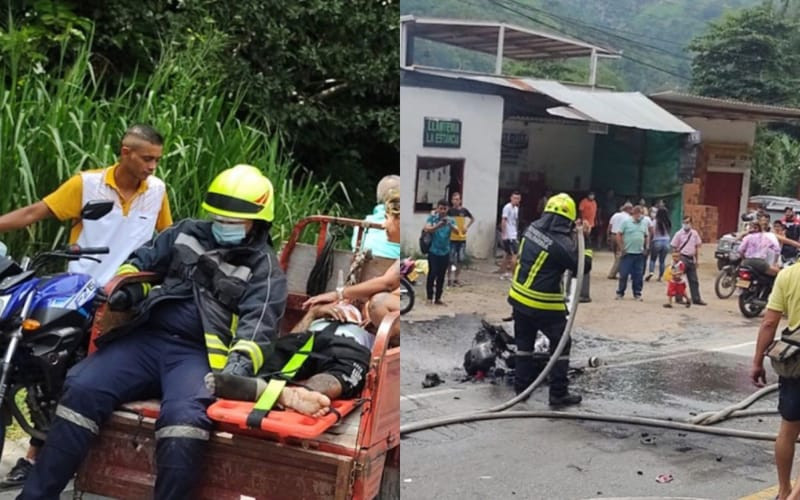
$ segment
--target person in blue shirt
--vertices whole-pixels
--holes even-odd
[[[396,259],[400,259],[400,244],[397,242],[392,242],[387,239],[386,232],[381,229],[370,228],[366,230],[363,238],[362,251],[371,250],[373,257]],[[384,223],[386,220],[386,212],[385,199],[388,193],[393,190],[399,191],[400,176],[396,175],[387,175],[382,178],[377,187],[376,197],[378,204],[373,208],[373,213],[366,216],[364,220],[373,222]],[[357,250],[357,239],[358,231],[354,231],[351,242],[351,246],[353,250]]]
[[[424,231],[432,233],[432,240],[428,255],[429,270],[427,278],[426,289],[428,302],[438,305],[445,305],[441,298],[443,291],[445,278],[449,264],[451,231],[458,231],[455,220],[447,215],[448,211],[448,202],[443,199],[438,201],[436,213],[428,217]]]

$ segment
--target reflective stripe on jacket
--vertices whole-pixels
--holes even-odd
[[[559,215],[547,213],[528,227],[523,235],[518,252],[517,264],[513,274],[508,300],[511,305],[524,311],[533,313],[542,312],[553,314],[566,314],[565,294],[562,285],[562,279],[565,269],[577,273],[578,258],[577,253],[577,246],[572,237],[571,223],[567,219]],[[592,250],[585,250],[585,274],[591,270]]]
[[[223,247],[214,240],[211,230],[211,222],[187,219],[178,223],[163,232],[149,245],[137,249],[124,266],[127,270],[152,271],[165,277],[161,286],[155,287],[138,308],[136,316],[127,330],[146,321],[154,304],[163,300],[195,297],[203,325],[210,366],[215,371],[224,368],[229,352],[236,351],[247,355],[253,363],[254,373],[258,372],[271,350],[271,339],[277,338],[288,292],[286,278],[268,241],[268,234],[255,228],[253,232],[241,246]]]

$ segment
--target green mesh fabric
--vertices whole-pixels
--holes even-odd
[[[682,216],[682,185],[678,177],[680,160],[681,134],[647,131],[609,126],[609,134],[597,136],[595,142],[592,180],[596,190],[601,192],[612,188],[620,200],[629,199],[635,202],[643,196],[649,204],[658,199],[664,199],[670,211],[670,217],[674,228],[679,227]]]

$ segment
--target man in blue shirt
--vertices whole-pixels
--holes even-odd
[[[458,230],[455,220],[447,215],[448,209],[448,202],[443,198],[437,204],[436,213],[428,217],[424,231],[432,233],[432,240],[428,255],[429,270],[426,285],[427,299],[429,303],[434,303],[438,305],[445,305],[441,298],[444,286],[444,281],[449,265],[451,232]]]
[[[616,300],[622,299],[626,290],[628,277],[631,276],[633,292],[635,300],[642,301],[642,295],[644,263],[644,253],[649,245],[649,227],[642,215],[642,207],[637,205],[633,207],[631,218],[623,222],[620,230],[617,234],[618,245],[622,253],[619,269],[619,283]]]

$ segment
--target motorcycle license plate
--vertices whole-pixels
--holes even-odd
[[[748,280],[741,279],[737,279],[736,286],[739,288],[749,288],[750,284],[750,281]]]

